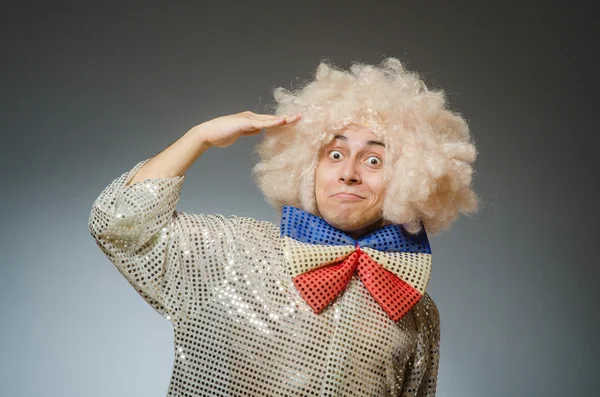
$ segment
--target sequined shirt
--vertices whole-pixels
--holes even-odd
[[[281,242],[279,225],[247,217],[181,212],[176,207],[186,175],[169,178],[153,178],[126,185],[145,163],[147,158],[111,182],[94,202],[89,220],[89,230],[102,251],[146,302],[174,325],[174,365],[167,396],[187,397],[212,396],[435,396],[439,363],[440,326],[438,309],[427,292],[400,321],[393,322],[374,300],[357,277],[353,276],[346,288],[325,311],[316,315],[297,291],[286,268]]]

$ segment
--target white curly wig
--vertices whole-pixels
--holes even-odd
[[[269,129],[256,149],[259,159],[252,171],[254,178],[270,204],[280,213],[284,205],[295,206],[320,217],[315,194],[315,174],[321,151],[333,138],[336,133],[351,124],[365,125],[385,143],[384,178],[386,185],[382,216],[386,223],[400,224],[410,233],[419,233],[424,226],[428,234],[433,235],[449,228],[460,213],[469,214],[477,211],[478,197],[471,188],[473,169],[471,165],[476,159],[477,151],[472,141],[467,123],[461,115],[446,108],[446,99],[443,90],[429,91],[417,73],[407,71],[397,58],[387,58],[376,66],[354,62],[348,71],[338,69],[325,59],[321,61],[316,71],[315,79],[292,91],[279,87],[274,89],[273,94],[276,102],[274,115],[301,113],[302,117],[297,123]]]

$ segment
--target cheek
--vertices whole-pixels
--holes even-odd
[[[331,171],[324,166],[321,166],[317,168],[315,178],[315,184],[317,189],[322,191],[326,190],[326,187],[330,184],[331,176]]]
[[[385,183],[383,177],[381,177],[373,180],[371,184],[370,183],[371,190],[375,196],[379,199],[382,199],[385,194]]]

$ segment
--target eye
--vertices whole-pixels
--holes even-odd
[[[340,151],[336,150],[333,150],[329,152],[329,157],[335,160],[339,160],[340,159],[342,155]]]
[[[377,166],[381,165],[382,161],[377,157],[375,156],[370,156],[367,160],[367,161],[369,164],[370,165],[375,165]]]

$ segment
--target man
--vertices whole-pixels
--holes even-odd
[[[476,152],[463,118],[447,110],[442,92],[429,92],[415,73],[407,73],[397,59],[388,58],[378,67],[356,64],[346,73],[321,62],[314,81],[294,92],[276,88],[277,116],[247,112],[220,117],[197,125],[161,153],[138,164],[109,185],[95,201],[88,226],[101,249],[150,305],[174,325],[176,357],[168,395],[179,396],[435,396],[439,361],[440,324],[437,307],[425,290],[431,274],[431,252],[427,236],[449,227],[459,214],[476,211],[477,197],[470,188],[472,167]],[[245,217],[187,213],[175,210],[187,170],[205,150],[230,146],[241,136],[258,134],[264,129],[268,130],[258,149],[260,160],[253,173],[267,200],[281,213],[280,225]]]

